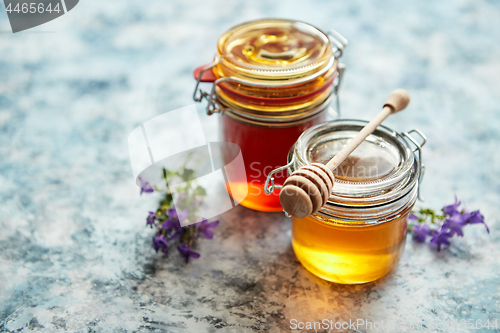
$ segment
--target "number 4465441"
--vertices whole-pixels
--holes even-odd
[[[9,13],[15,12],[20,13],[26,13],[24,14],[31,13],[31,14],[38,13],[48,12],[50,13],[55,12],[59,13],[61,10],[58,2],[53,9],[50,2],[45,8],[44,3],[22,3],[22,5],[21,6],[18,2],[17,4],[13,9],[12,7],[12,3],[8,3],[10,4],[6,7],[6,11]]]

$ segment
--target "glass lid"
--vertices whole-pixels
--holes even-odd
[[[331,67],[334,61],[332,45],[327,34],[316,28],[306,23],[291,20],[271,19],[263,19],[242,24],[230,29],[221,36],[218,42],[218,52],[220,60],[220,69],[225,76],[243,76],[248,78],[273,80],[292,79],[313,74]]]
[[[356,183],[364,183],[377,181],[394,172],[401,162],[400,152],[392,145],[388,144],[382,138],[371,135],[357,148],[354,151],[334,172],[335,177],[338,181]],[[315,142],[313,147],[309,150],[309,160],[325,164],[339,152],[357,133],[356,131],[344,131],[331,136],[328,141],[323,141]]]
[[[369,202],[374,203],[390,199],[401,194],[402,190],[412,187],[417,178],[418,170],[412,150],[403,137],[396,132],[384,126],[379,126],[375,132],[368,136],[364,142],[334,171],[335,177],[335,183],[329,200],[356,202]],[[294,162],[291,172],[304,165],[316,162],[325,164],[349,142],[367,123],[366,121],[352,120],[337,120],[315,126],[304,132],[297,141],[294,147]]]

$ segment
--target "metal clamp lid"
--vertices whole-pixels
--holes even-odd
[[[304,83],[318,78],[326,73],[335,64],[335,60],[341,57],[344,49],[348,43],[346,39],[334,30],[330,30],[328,34],[329,39],[333,45],[333,56],[322,69],[309,76],[302,77],[298,79],[278,82],[260,82],[257,80],[249,80],[242,78],[232,76],[217,78],[204,82],[213,82],[212,88],[210,92],[206,92],[199,88],[204,73],[212,69],[220,63],[223,59],[216,54],[213,62],[199,69],[199,73],[196,78],[196,83],[193,95],[193,100],[200,103],[203,99],[207,99],[208,103],[206,110],[208,115],[215,113],[221,113],[225,109],[217,99],[216,92],[216,87],[223,82],[233,82],[244,85],[258,87],[263,87],[280,88]],[[334,82],[334,93],[337,94],[341,79],[345,69],[345,64],[337,63],[337,70],[338,74]],[[337,110],[339,113],[339,102],[337,97]]]
[[[416,148],[412,150],[416,160],[418,163],[419,176],[417,184],[418,188],[418,198],[421,202],[424,200],[420,192],[420,187],[425,171],[425,166],[422,161],[422,147],[426,144],[427,140],[426,136],[418,129],[414,129],[407,132],[400,134],[409,145],[413,144]],[[277,168],[271,171],[268,175],[266,179],[265,186],[264,190],[266,194],[271,194],[277,189],[281,189],[283,186],[275,184],[275,180],[273,175],[283,170],[291,168],[294,164],[295,160],[295,154],[290,153],[289,156],[290,160],[288,164]],[[416,133],[423,140],[420,144],[412,135],[412,133]]]

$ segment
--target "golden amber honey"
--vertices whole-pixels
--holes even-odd
[[[325,221],[320,221],[312,217],[301,218],[293,218],[292,231],[292,243],[295,254],[304,267],[315,275],[324,279],[338,283],[347,284],[365,283],[379,279],[389,273],[399,260],[404,248],[406,236],[408,211],[401,216],[390,221],[373,225],[346,223],[332,218]]]

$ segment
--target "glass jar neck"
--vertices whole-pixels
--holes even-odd
[[[299,123],[307,120],[330,108],[331,103],[337,98],[337,95],[333,93],[333,89],[330,89],[325,92],[320,101],[303,106],[302,108],[289,110],[280,109],[276,110],[270,110],[265,107],[255,110],[251,109],[247,109],[242,106],[238,105],[227,104],[225,100],[219,100],[224,109],[223,113],[230,115],[232,117],[244,122],[253,122],[266,123],[275,126],[281,127]]]
[[[291,79],[283,82],[277,81],[268,81],[262,80],[258,81],[239,78],[235,76],[225,77],[219,77],[215,67],[214,72],[219,78],[215,83],[214,93],[219,103],[226,107],[250,114],[259,114],[263,115],[268,114],[272,117],[279,115],[287,116],[287,114],[299,114],[315,108],[326,101],[339,85],[340,81],[340,76],[337,70],[337,63],[336,59],[332,58],[332,62],[330,67],[326,68],[324,73],[317,73],[313,76],[298,80]]]
[[[414,183],[414,186],[404,195],[390,202],[384,202],[374,206],[346,205],[342,205],[338,204],[331,198],[324,207],[323,207],[316,213],[311,216],[314,218],[326,222],[332,222],[332,218],[336,224],[341,223],[345,223],[351,225],[369,225],[387,222],[399,218],[411,210],[417,199],[418,189],[418,185]]]

